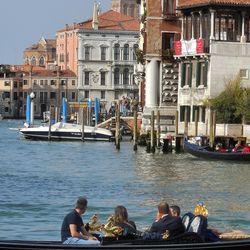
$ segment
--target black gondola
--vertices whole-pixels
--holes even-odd
[[[150,249],[163,249],[167,250],[170,249],[181,250],[204,249],[202,250],[211,249],[236,249],[250,249],[250,239],[242,239],[240,240],[232,240],[215,242],[207,243],[195,242],[183,243],[175,241],[167,240],[116,240],[107,242],[103,242],[102,246],[98,247],[92,247],[80,245],[64,245],[59,242],[53,241],[17,241],[19,240],[12,241],[4,240],[0,241],[0,249],[17,250],[54,250],[65,250],[88,249],[92,250],[97,249],[108,249],[112,250],[121,249],[126,250],[136,249],[141,250],[145,249],[149,250]]]
[[[223,160],[242,161],[250,161],[250,153],[234,152],[220,152],[210,151],[204,146],[200,146],[194,143],[191,143],[186,140],[184,142],[184,150],[189,153],[197,157],[213,160]]]

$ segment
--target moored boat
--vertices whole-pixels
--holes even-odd
[[[223,160],[242,161],[250,161],[250,153],[236,152],[223,152],[209,151],[207,147],[205,146],[201,146],[190,142],[186,140],[184,142],[184,150],[194,156],[211,160]]]
[[[82,136],[82,125],[72,124],[74,123],[67,123],[59,122],[52,125],[51,128],[49,126],[27,127],[20,129],[20,133],[27,139],[50,140],[83,140],[83,139],[87,141],[111,141],[113,137],[113,135],[111,131],[107,129],[95,127],[93,126],[84,126],[84,136]]]

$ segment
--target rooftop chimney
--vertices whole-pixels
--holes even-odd
[[[95,2],[94,4],[93,15],[92,23],[92,27],[94,30],[98,30],[98,20],[99,8],[99,4]]]

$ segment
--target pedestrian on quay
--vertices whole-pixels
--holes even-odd
[[[62,224],[61,231],[61,239],[63,244],[80,244],[90,246],[100,246],[100,241],[99,243],[98,239],[88,232],[86,230],[84,227],[83,221],[81,217],[85,212],[87,208],[87,199],[84,197],[79,197],[77,201],[76,200],[75,208],[69,213],[65,216]]]

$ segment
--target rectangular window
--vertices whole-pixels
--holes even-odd
[[[181,66],[181,87],[185,87],[183,86],[188,85],[190,88],[192,84],[192,63],[182,63]]]
[[[14,88],[17,88],[17,82],[15,80],[13,84]]]
[[[14,100],[17,100],[18,94],[17,96],[17,92],[14,92],[13,97]]]
[[[84,98],[87,99],[89,98],[89,91],[85,91],[84,94]]]
[[[10,92],[5,91],[4,93],[3,91],[3,95],[4,99],[6,98],[10,98]]]
[[[50,92],[50,99],[56,99],[56,92]]]
[[[28,81],[27,80],[23,80],[23,85],[28,85]]]
[[[192,121],[195,122],[195,118],[196,119],[195,117],[197,113],[197,121],[199,121],[199,106],[193,106]]]
[[[42,92],[40,92],[40,102],[43,103],[44,101],[44,93]]]
[[[87,46],[85,48],[85,60],[90,60],[90,48],[91,47]]]
[[[71,99],[74,100],[76,99],[76,94],[77,93],[73,92],[71,94]]]
[[[171,15],[175,13],[174,4],[174,0],[163,0],[162,2],[163,6],[162,7],[162,11],[164,15],[169,15],[169,14]]]
[[[10,86],[10,81],[5,81],[4,84],[4,86]]]
[[[106,47],[101,47],[101,60],[106,60]]]
[[[24,93],[24,97],[26,100],[28,93],[27,92],[23,92]]]
[[[240,69],[240,77],[243,79],[248,79],[248,69]]]
[[[50,80],[50,85],[56,85],[56,80]]]
[[[48,92],[44,92],[44,102],[47,102],[48,100]]]
[[[184,122],[185,120],[185,114],[187,117],[187,122],[190,122],[190,106],[180,106],[180,122]]]
[[[75,84],[75,80],[72,80],[72,86],[76,85]]]
[[[204,85],[205,88],[207,86],[207,82],[208,66],[208,62],[197,62],[196,73],[196,87],[201,86],[199,85]]]
[[[43,85],[43,80],[40,80],[40,85]]]
[[[105,99],[105,91],[101,91],[101,99]]]
[[[106,72],[101,72],[101,85],[105,85],[106,83]]]
[[[89,85],[90,83],[90,72],[87,72],[86,70],[84,78],[84,83],[85,85]]]

